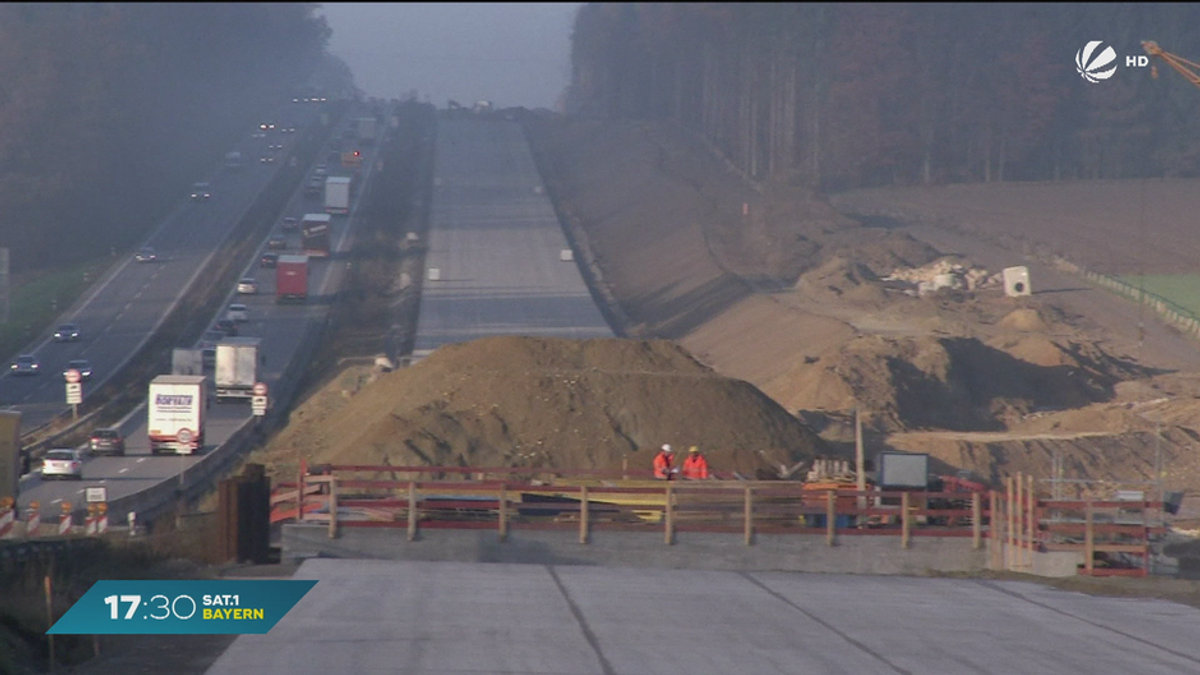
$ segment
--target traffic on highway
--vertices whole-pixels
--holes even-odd
[[[148,240],[158,259],[140,263],[131,258],[95,284],[80,304],[60,319],[80,328],[77,340],[46,339],[28,350],[40,359],[40,374],[24,378],[6,372],[0,382],[0,402],[22,411],[27,419],[44,419],[65,407],[63,369],[71,359],[88,359],[95,369],[89,389],[95,389],[120,368],[150,336],[202,270],[282,162],[258,162],[256,152],[277,152],[285,159],[290,137],[306,125],[318,123],[317,106],[291,106],[274,118],[281,121],[272,129],[255,129],[238,153],[255,158],[236,168],[224,166],[208,179],[211,196],[201,201],[188,198]],[[349,249],[358,202],[349,203],[348,214],[332,216],[323,235],[328,251],[327,257],[301,256],[314,243],[302,228],[292,226],[309,213],[325,211],[326,204],[307,193],[302,180],[266,237],[260,242],[205,333],[191,348],[201,353],[210,341],[220,346],[230,338],[254,338],[256,363],[252,376],[274,392],[299,350],[319,331],[338,288],[346,262],[338,255]],[[167,481],[184,485],[188,472],[205,463],[225,441],[252,422],[250,397],[218,396],[213,384],[217,366],[214,358],[205,358],[200,367],[211,390],[204,399],[203,430],[203,445],[191,455],[159,444],[162,456],[153,456],[149,423],[155,413],[143,405],[126,416],[113,430],[121,437],[123,453],[88,453],[88,444],[81,446],[77,480],[49,481],[37,466],[21,480],[18,503],[23,510],[35,501],[45,510],[68,502],[79,511],[87,487],[105,487],[110,506]],[[364,143],[352,167],[328,167],[330,155],[343,144],[333,132],[305,176],[346,168],[354,171],[359,195],[372,178],[371,149],[380,145],[388,125],[372,125],[372,143]],[[293,284],[287,266],[263,260],[266,252],[279,253],[279,263],[294,257],[304,261],[306,293],[298,300],[277,287],[277,278]],[[110,515],[114,525],[124,522],[128,514],[115,509]]]

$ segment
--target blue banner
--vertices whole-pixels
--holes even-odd
[[[47,634],[265,634],[318,582],[314,580],[199,580],[165,581],[103,580],[95,583],[50,629]]]

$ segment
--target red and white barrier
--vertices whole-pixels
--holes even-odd
[[[61,536],[69,534],[72,524],[72,515],[69,513],[63,513],[60,518],[57,533]]]
[[[25,532],[25,537],[37,537],[40,526],[40,507],[38,502],[34,501],[30,503],[28,516],[26,521]]]
[[[15,510],[11,508],[0,509],[0,539],[15,536],[15,525],[17,520]]]

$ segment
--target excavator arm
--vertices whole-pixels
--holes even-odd
[[[1194,85],[1200,88],[1200,64],[1199,64],[1162,50],[1155,41],[1143,41],[1142,46],[1144,50],[1152,59],[1157,58],[1162,60],[1186,78]],[[1157,78],[1157,64],[1152,64],[1152,77]]]

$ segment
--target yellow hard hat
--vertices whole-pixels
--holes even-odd
[[[689,449],[689,453],[695,453],[699,451],[698,447],[696,446],[691,446]]]

